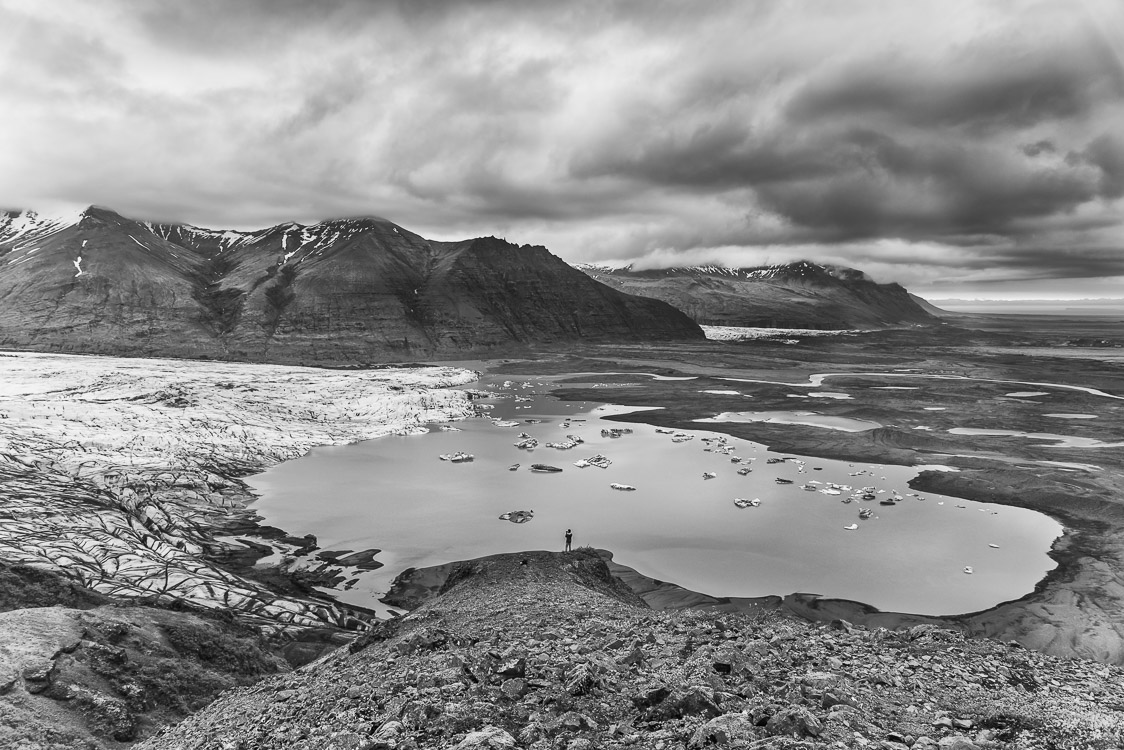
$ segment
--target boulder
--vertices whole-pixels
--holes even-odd
[[[722,713],[715,700],[715,691],[709,687],[699,686],[694,686],[683,689],[674,689],[661,701],[648,710],[646,717],[649,721],[656,721],[682,718],[687,716],[700,715],[715,717]]]
[[[708,747],[713,745],[724,746],[734,743],[747,743],[758,739],[759,730],[755,725],[752,716],[746,713],[735,713],[722,715],[710,720],[696,731],[692,736],[688,746],[692,748],[699,748]]]
[[[823,723],[805,707],[792,705],[774,714],[768,721],[765,729],[770,736],[817,737],[823,732]]]
[[[369,747],[373,750],[390,750],[396,747],[403,728],[401,722],[392,720],[382,724],[370,739]]]
[[[462,741],[454,747],[458,750],[496,750],[504,748],[514,748],[516,744],[515,739],[503,729],[493,726],[487,726],[480,730],[469,733]]]
[[[504,659],[495,669],[495,674],[503,677],[512,678],[522,678],[526,676],[526,658],[521,656]]]

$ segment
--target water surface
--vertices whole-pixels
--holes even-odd
[[[975,611],[1027,594],[1055,564],[1046,554],[1062,526],[1045,516],[1025,509],[995,506],[925,493],[924,499],[911,495],[907,483],[920,469],[774,454],[757,443],[727,437],[734,458],[716,452],[719,434],[701,430],[661,433],[651,426],[602,420],[625,409],[593,403],[564,403],[545,395],[549,385],[484,380],[501,396],[483,401],[487,417],[454,423],[460,431],[444,431],[435,426],[425,435],[386,437],[347,446],[322,447],[249,479],[262,498],[254,506],[267,522],[295,534],[314,533],[324,549],[379,549],[384,568],[359,575],[359,583],[339,598],[369,607],[401,570],[495,553],[531,549],[561,549],[566,528],[574,529],[574,544],[613,549],[618,560],[650,576],[718,596],[755,596],[801,592],[859,600],[884,610],[942,615]],[[855,488],[876,486],[879,500],[899,491],[905,499],[889,508],[874,502],[840,502],[852,492],[823,493],[831,482]],[[535,510],[534,520],[521,525],[500,521],[498,515],[513,510]],[[609,469],[575,467],[572,462],[599,454],[613,460]],[[569,451],[542,447],[569,434],[586,441]],[[437,457],[457,450],[475,454],[472,462],[453,464]],[[522,431],[541,443],[532,453],[513,447]],[[527,469],[534,462],[562,467],[558,474],[533,473]],[[761,498],[761,507],[740,509],[732,503],[735,498]],[[634,431],[619,438],[602,437],[601,429],[624,427]],[[859,507],[875,508],[875,518],[858,520]],[[636,486],[634,493],[613,490],[611,482]],[[516,427],[496,427],[496,420],[520,422]],[[736,474],[744,465],[753,468],[747,476]],[[789,458],[769,465],[768,458]]]

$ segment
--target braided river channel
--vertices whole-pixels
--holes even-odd
[[[589,402],[563,402],[550,396],[552,378],[485,378],[472,386],[491,395],[477,400],[478,418],[432,426],[424,434],[385,437],[345,446],[323,447],[247,479],[260,496],[254,507],[267,523],[296,535],[315,534],[322,550],[379,550],[377,571],[347,571],[353,587],[332,594],[344,601],[372,608],[402,570],[503,552],[537,549],[562,550],[565,530],[573,529],[575,545],[613,550],[615,559],[643,574],[715,596],[750,597],[798,592],[859,601],[885,611],[946,615],[979,611],[1028,594],[1056,563],[1046,554],[1063,530],[1058,522],[1038,512],[913,491],[907,483],[924,468],[849,462],[769,452],[763,445],[701,429],[668,431],[648,425],[614,422],[603,418],[636,409]],[[533,518],[522,524],[499,519],[502,513],[534,510]],[[574,465],[598,454],[612,461],[606,468]],[[532,450],[516,448],[521,432],[539,442]],[[472,454],[472,461],[451,462],[438,457],[459,452]],[[533,463],[563,469],[552,473],[530,471]],[[567,449],[546,446],[571,442],[569,435],[585,441]],[[820,425],[821,429],[864,429],[863,425]],[[631,429],[617,438],[602,430]],[[761,504],[737,507],[736,498]]]

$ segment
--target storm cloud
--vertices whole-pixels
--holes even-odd
[[[139,216],[234,228],[364,214],[384,216],[438,240],[490,233],[546,246],[568,260],[665,265],[715,261],[745,265],[805,258],[853,265],[929,294],[1053,296],[1120,295],[1124,285],[1124,11],[1111,0],[709,2],[531,3],[495,0],[462,3],[281,0],[83,3],[0,0],[0,140],[0,205],[100,204]]]

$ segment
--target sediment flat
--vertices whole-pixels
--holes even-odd
[[[882,428],[849,433],[810,426],[762,423],[708,423],[707,429],[762,443],[773,451],[860,462],[948,466],[956,471],[924,471],[909,485],[915,490],[1032,509],[1053,517],[1066,527],[1050,553],[1059,565],[1025,596],[981,612],[935,617],[879,611],[865,604],[786,592],[759,600],[710,597],[663,581],[631,579],[652,606],[738,609],[780,606],[811,620],[844,619],[873,626],[895,627],[934,622],[974,635],[1014,641],[1051,654],[1124,664],[1124,458],[1117,449],[1063,447],[1015,436],[955,435],[947,431],[959,427],[1012,429],[1023,432],[1060,432],[1048,414],[1060,412],[1098,414],[1098,419],[1067,422],[1064,432],[1108,444],[1124,433],[1124,369],[1095,350],[1051,358],[1030,332],[1020,332],[1018,344],[981,331],[905,331],[803,339],[798,344],[766,341],[663,347],[644,346],[590,347],[561,356],[508,363],[493,371],[513,375],[611,372],[612,389],[590,387],[591,377],[583,374],[568,385],[562,377],[556,396],[569,401],[595,400],[660,409],[610,417],[625,423],[640,422],[670,429],[696,429],[698,419],[732,411],[808,408],[824,415],[878,422]],[[851,399],[815,398],[817,373],[837,373],[822,385],[833,392],[847,392]],[[1059,384],[1032,389],[1045,395],[1028,398],[1010,396],[1029,382]],[[887,385],[913,387],[908,390],[882,388]]]
[[[279,366],[14,353],[0,355],[0,470],[10,502],[0,513],[0,560],[52,567],[98,591],[124,597],[181,600],[203,607],[228,608],[266,629],[348,625],[348,610],[328,599],[289,595],[245,576],[224,561],[246,550],[235,538],[255,525],[251,495],[240,478],[318,446],[357,441],[473,414],[467,393],[448,388],[473,382],[474,372],[452,367],[345,371]],[[1124,403],[1081,390],[1042,388],[1048,396],[1013,398],[1019,382],[1060,383],[1113,393],[1122,376],[1119,366],[1099,359],[1043,358],[1037,345],[1025,355],[995,354],[995,341],[944,334],[919,347],[911,331],[806,340],[799,346],[769,341],[599,347],[495,363],[491,371],[537,375],[612,371],[612,390],[562,384],[559,398],[663,408],[614,418],[678,429],[694,429],[695,420],[728,411],[792,408],[810,395],[809,376],[831,371],[830,389],[854,398],[816,400],[817,413],[876,421],[884,427],[857,433],[762,423],[709,425],[711,429],[801,455],[907,465],[944,464],[957,472],[924,472],[911,485],[917,490],[1035,509],[1060,520],[1067,530],[1050,553],[1059,564],[1029,595],[982,612],[940,618],[880,612],[860,603],[789,594],[765,599],[811,619],[841,618],[885,627],[937,621],[969,633],[1018,642],[1049,653],[1124,663],[1124,460],[1116,451],[1076,450],[1010,437],[947,434],[954,427],[1009,428],[1027,432],[1059,430],[1050,413],[1096,413],[1099,418],[1068,423],[1065,431],[1101,440],[1119,436],[1124,425]],[[645,599],[658,607],[756,607],[763,603],[720,600],[655,581]],[[917,374],[911,390],[886,389],[870,372]],[[933,375],[978,378],[974,381],[921,379]],[[730,379],[772,381],[751,386]]]

